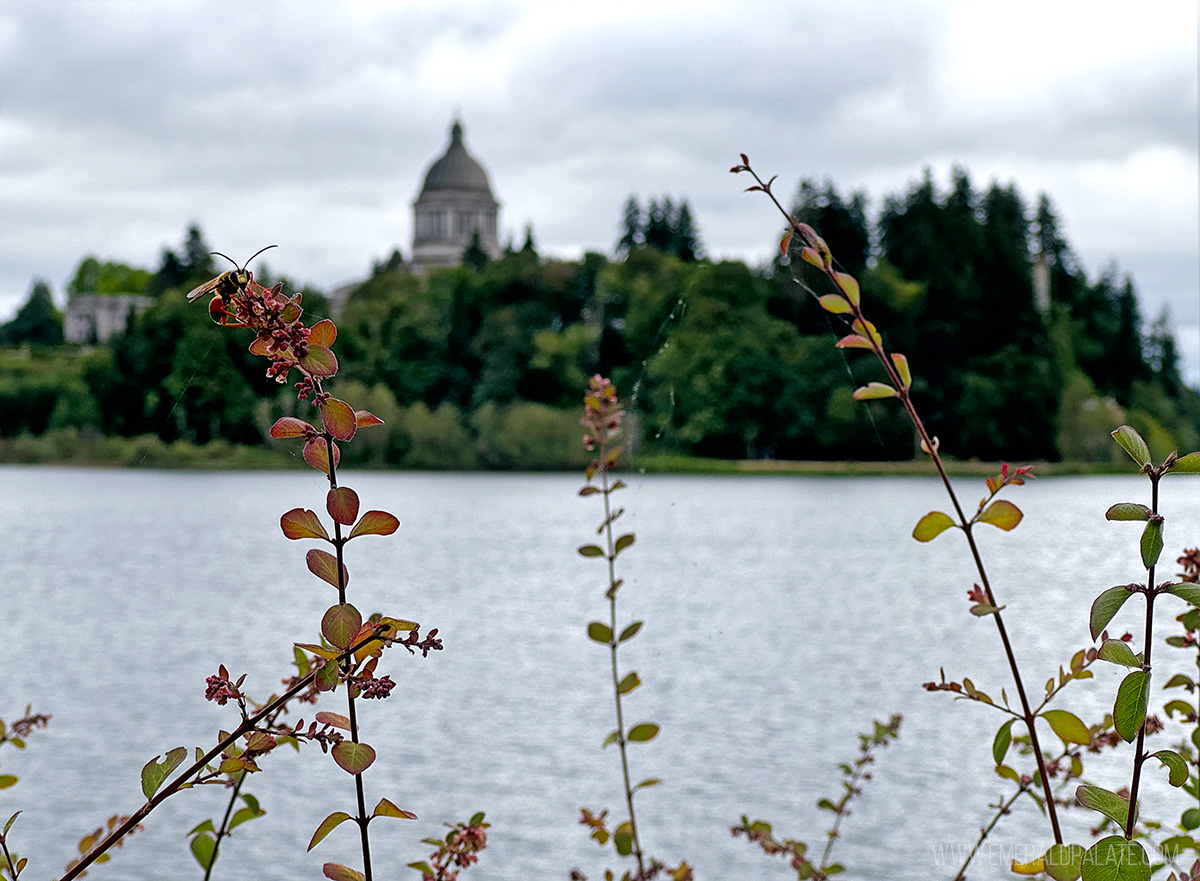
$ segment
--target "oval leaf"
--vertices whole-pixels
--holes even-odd
[[[868,400],[894,397],[898,394],[893,387],[884,383],[876,382],[871,382],[855,390],[852,396],[855,400]]]
[[[344,770],[353,775],[358,775],[365,771],[375,761],[375,750],[365,743],[355,743],[349,740],[345,740],[331,748],[331,753],[336,763]]]
[[[318,345],[326,348],[331,347],[337,336],[337,329],[333,322],[327,319],[323,319],[312,326],[309,331],[308,341],[310,345]]]
[[[1192,583],[1174,583],[1168,589],[1169,592],[1194,606],[1200,606],[1200,585]]]
[[[923,516],[914,529],[912,534],[913,538],[921,542],[929,542],[946,530],[956,525],[948,515],[942,512],[934,511]]]
[[[1193,452],[1181,457],[1168,469],[1168,473],[1172,473],[1193,474],[1200,473],[1200,452]]]
[[[1150,508],[1142,504],[1129,502],[1115,504],[1109,508],[1105,515],[1107,520],[1114,521],[1147,521],[1151,514]]]
[[[355,413],[357,427],[362,428],[380,425],[384,424],[384,421],[368,411],[362,410],[356,410]]]
[[[342,649],[347,649],[358,634],[362,624],[362,617],[358,610],[351,604],[339,604],[329,608],[324,615],[322,621],[322,635],[333,645]]]
[[[1112,435],[1119,445],[1143,468],[1150,464],[1150,454],[1146,443],[1137,431],[1130,426],[1124,425],[1113,431]]]
[[[305,433],[313,430],[312,426],[306,421],[293,417],[282,417],[276,421],[270,430],[270,434],[272,438],[280,439],[304,436]]]
[[[902,354],[894,353],[891,358],[901,382],[902,387],[906,389],[912,386],[912,378],[910,368],[906,356]]]
[[[1104,590],[1096,599],[1091,607],[1090,618],[1090,631],[1093,640],[1097,639],[1116,613],[1129,598],[1133,594],[1127,586],[1121,585]]]
[[[1148,881],[1151,877],[1151,868],[1145,850],[1139,842],[1127,840],[1119,835],[1105,837],[1094,845],[1084,854],[1082,861],[1082,881]]]
[[[635,534],[629,533],[621,536],[616,540],[614,553],[618,554],[625,549],[635,543]]]
[[[1054,881],[1075,881],[1080,878],[1082,867],[1082,860],[1087,850],[1081,845],[1077,844],[1064,845],[1056,844],[1049,847],[1043,857],[1046,874]]]
[[[855,278],[846,273],[836,272],[834,275],[834,280],[840,290],[850,302],[856,305],[860,302],[860,289],[859,284]]]
[[[310,345],[307,354],[299,359],[300,366],[311,375],[318,378],[323,378],[335,375],[338,369],[338,363],[335,355],[328,347],[317,345]]]
[[[315,469],[328,475],[330,471],[329,460],[329,447],[324,437],[315,437],[306,442],[303,452],[304,461]],[[340,465],[340,449],[333,443],[334,466]]]
[[[1127,667],[1142,667],[1142,661],[1123,640],[1107,639],[1100,648],[1097,654],[1101,660]]]
[[[337,811],[326,817],[316,829],[306,850],[310,851],[335,828],[342,823],[353,818],[347,812]]]
[[[215,840],[210,834],[202,833],[192,838],[190,846],[191,852],[201,867],[207,871],[212,866],[215,849]]]
[[[608,644],[612,641],[612,631],[609,626],[600,622],[590,622],[587,628],[587,634],[590,639],[599,643]]]
[[[372,816],[391,817],[414,820],[419,818],[415,813],[398,808],[396,805],[386,798],[382,798],[373,811]]]
[[[330,712],[322,711],[315,714],[315,717],[318,722],[348,731],[351,730],[351,724],[349,718],[345,716]]]
[[[1092,741],[1087,725],[1074,714],[1068,711],[1051,709],[1043,711],[1041,715],[1049,724],[1053,731],[1063,740],[1064,744],[1077,744],[1086,746]]]
[[[365,876],[361,873],[344,865],[333,863],[326,863],[323,867],[323,874],[332,881],[365,881]]]
[[[352,440],[357,428],[357,422],[354,410],[343,401],[331,397],[321,407],[322,423],[328,433],[338,440],[347,441]]]
[[[1129,807],[1128,799],[1110,791],[1091,784],[1081,784],[1076,791],[1076,800],[1083,806],[1089,808],[1107,816],[1123,827],[1128,819]]]
[[[1147,523],[1141,538],[1140,547],[1142,560],[1145,568],[1149,569],[1155,565],[1163,548],[1162,529],[1162,519],[1155,519]]]
[[[349,538],[365,535],[389,535],[397,531],[401,524],[395,516],[387,512],[372,510],[365,513],[350,533]]]
[[[348,571],[344,565],[341,568],[341,581],[339,585],[339,571],[336,557],[329,553],[318,549],[312,549],[306,553],[306,562],[309,570],[319,578],[340,589],[344,589],[348,584]]]
[[[634,621],[622,630],[618,638],[618,642],[623,642],[633,638],[639,632],[643,625],[643,621]]]
[[[1179,787],[1186,783],[1188,778],[1188,765],[1185,759],[1179,754],[1171,750],[1165,749],[1154,752],[1152,756],[1159,759],[1169,770],[1169,781],[1172,786]]]
[[[327,511],[334,520],[344,525],[353,525],[358,516],[360,502],[356,493],[348,487],[337,487],[328,491],[327,498]]]
[[[643,742],[650,741],[658,735],[660,729],[658,725],[654,723],[641,723],[630,729],[627,735],[627,740],[633,742]]]
[[[1009,501],[1001,499],[993,502],[977,517],[977,522],[987,523],[1009,532],[1018,525],[1024,516],[1018,507]]]
[[[1137,670],[1128,674],[1119,686],[1113,712],[1114,726],[1118,734],[1127,742],[1131,742],[1143,725],[1147,708],[1150,688],[1150,671]]]
[[[329,540],[328,534],[315,512],[307,509],[295,508],[282,515],[280,523],[282,531],[287,538],[294,540],[311,538]]]
[[[822,308],[831,313],[837,314],[850,313],[854,310],[851,305],[845,298],[836,294],[830,294],[819,297],[819,303]]]
[[[585,545],[578,548],[578,552],[581,556],[588,557],[601,557],[605,555],[604,551],[599,546],[592,544],[594,545]]]
[[[857,334],[851,334],[842,338],[835,344],[836,348],[844,349],[849,348],[873,349],[871,343],[864,337]]]
[[[637,672],[631,672],[621,679],[617,689],[618,694],[624,695],[630,693],[642,684]]]
[[[1011,743],[1011,729],[1016,719],[1011,719],[1000,726],[995,736],[993,743],[993,757],[996,764],[1001,765]]]

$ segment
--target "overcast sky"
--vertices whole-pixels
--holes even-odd
[[[1193,0],[990,2],[986,0],[840,0],[836,2],[438,3],[238,0],[5,0],[0,6],[0,318],[15,312],[35,276],[47,278],[61,301],[66,282],[85,253],[154,268],[163,247],[178,247],[187,224],[199,222],[211,246],[237,257],[272,242],[271,268],[325,289],[366,275],[372,260],[411,246],[411,204],[427,166],[445,147],[451,118],[460,112],[469,149],[485,164],[501,204],[501,228],[519,239],[530,222],[542,253],[574,258],[586,249],[611,251],[624,199],[666,193],[690,199],[708,254],[761,261],[772,250],[779,220],[727,170],[743,151],[790,196],[799,178],[829,176],[841,189],[866,188],[876,209],[885,194],[901,192],[928,164],[944,186],[953,163],[967,167],[979,189],[994,178],[1015,182],[1031,204],[1039,190],[1049,193],[1083,262],[1093,276],[1113,259],[1136,278],[1147,322],[1169,303],[1192,382],[1200,379],[1200,209],[1198,202],[1197,12]]]

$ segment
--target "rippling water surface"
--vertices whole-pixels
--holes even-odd
[[[638,543],[621,557],[621,617],[647,621],[621,657],[646,683],[627,700],[628,719],[662,724],[658,740],[632,749],[633,775],[666,781],[638,796],[644,842],[666,861],[690,860],[700,879],[787,879],[792,871],[728,835],[741,813],[772,820],[778,833],[820,845],[830,815],[815,808],[817,797],[841,795],[836,764],[854,757],[857,732],[895,711],[906,715],[901,740],[883,752],[837,848],[853,878],[952,878],[955,849],[970,844],[1006,785],[991,772],[990,745],[1000,714],[920,689],[942,667],[997,696],[1010,682],[992,622],[970,617],[965,592],[976,578],[957,534],[920,546],[908,536],[919,516],[945,504],[937,481],[922,478],[632,477],[620,500]],[[334,591],[305,570],[306,543],[283,540],[277,518],[291,506],[322,508],[323,481],[310,475],[150,472],[0,468],[0,591],[0,712],[11,721],[29,701],[55,719],[23,752],[0,748],[0,767],[22,780],[0,794],[0,815],[25,810],[10,836],[36,878],[57,877],[84,831],[141,804],[139,770],[149,757],[178,745],[209,747],[218,728],[236,725],[236,712],[203,701],[204,681],[222,662],[260,696],[273,691],[287,670],[293,642],[312,642]],[[423,660],[394,649],[380,667],[399,683],[390,700],[360,704],[365,736],[380,756],[365,778],[369,803],[385,796],[422,819],[373,824],[377,878],[417,878],[404,864],[428,855],[420,839],[481,809],[495,825],[474,879],[565,878],[573,866],[597,879],[605,856],[577,823],[579,807],[620,807],[618,753],[599,745],[614,723],[606,651],[585,638],[586,622],[606,617],[603,564],[576,556],[601,519],[600,502],[575,496],[581,479],[567,475],[348,474],[365,507],[390,509],[404,522],[396,537],[357,539],[348,549],[351,600],[365,612],[379,610],[440,628],[446,650]],[[1133,478],[1062,478],[1037,481],[1012,493],[1028,516],[1011,535],[989,529],[980,539],[1033,691],[1087,641],[1087,609],[1100,589],[1139,578],[1135,525],[1105,523],[1102,512],[1114,501],[1145,499],[1144,483]],[[319,878],[324,861],[360,862],[350,824],[305,854],[312,831],[331,810],[353,810],[351,779],[316,749],[278,751],[248,784],[269,815],[239,828],[223,850],[214,878]],[[96,879],[199,879],[184,832],[223,809],[224,790],[205,788],[173,797],[109,864],[94,869]],[[998,828],[973,878],[1005,877],[1010,857],[1026,858],[1049,842],[1036,809],[1028,802]],[[1200,542],[1200,482],[1181,477],[1164,483],[1167,559]],[[1093,719],[1110,705],[1120,674],[1099,668],[1095,680],[1068,688],[1060,705]],[[1093,781],[1116,789],[1128,778],[1128,752],[1089,765]],[[1180,797],[1152,778],[1147,803],[1177,817]],[[1092,818],[1074,810],[1065,822],[1081,841]],[[1188,669],[1182,652],[1156,648],[1156,661]],[[1112,627],[1140,631],[1133,601]],[[982,482],[963,483],[967,504],[976,501]],[[1176,610],[1165,609],[1157,624],[1164,635]]]

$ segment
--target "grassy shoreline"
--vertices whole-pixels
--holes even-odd
[[[303,467],[296,448],[281,446],[277,448],[240,445],[219,441],[198,445],[183,441],[168,443],[154,437],[116,438],[86,435],[69,430],[33,437],[0,438],[0,465],[29,465],[214,470],[284,470]],[[929,460],[889,461],[806,461],[709,459],[676,454],[634,453],[626,470],[649,474],[824,476],[925,476],[937,474]],[[1128,473],[1128,469],[1114,463],[1038,462],[1035,473],[1046,476]],[[998,471],[1000,462],[948,461],[947,471],[954,476],[990,476]],[[576,470],[538,467],[534,462],[510,471],[539,471],[563,473]],[[348,467],[382,470],[421,470],[347,462]]]

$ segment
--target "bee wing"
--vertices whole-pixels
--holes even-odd
[[[224,278],[224,274],[199,285],[187,294],[187,301],[191,302],[209,293],[216,291]]]

